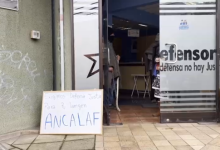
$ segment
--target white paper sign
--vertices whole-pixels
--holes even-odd
[[[103,90],[89,90],[85,91],[72,91],[60,92],[54,91],[56,92],[44,92],[43,95],[41,122],[40,134],[102,134],[103,122]]]
[[[139,37],[140,35],[139,30],[128,30],[128,37]]]
[[[18,10],[18,0],[0,0],[0,8],[3,8],[13,10]]]

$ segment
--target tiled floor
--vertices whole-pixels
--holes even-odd
[[[93,135],[43,135],[33,134],[29,134],[27,135],[23,135],[6,140],[2,141],[0,141],[0,150],[84,150],[91,149],[89,150],[95,149],[95,136]]]
[[[144,108],[140,106],[128,105],[121,105],[123,106],[119,106],[121,110],[121,112],[119,112],[116,110],[111,110],[111,123],[159,123],[159,117],[153,117],[151,116],[159,111],[159,109],[157,108]]]
[[[40,135],[36,134],[22,135],[17,137],[2,141],[0,141],[0,150],[94,150],[92,149],[101,150],[220,150],[220,124],[212,125],[186,124],[159,124],[159,117],[152,117],[152,114],[157,113],[158,109],[150,108],[143,108],[139,106],[121,106],[121,112],[119,113],[113,110],[111,115],[113,123],[123,122],[123,126],[114,126],[104,127],[104,131],[103,135],[96,136],[92,135]]]
[[[159,117],[152,117],[152,114],[158,113],[158,108],[143,108],[140,106],[120,106],[121,112],[114,110],[111,111],[111,123],[123,123],[123,126],[116,126],[104,127],[104,134],[101,136],[96,136],[96,150],[220,150],[220,125],[210,125],[188,124],[159,124]]]
[[[188,124],[161,124],[143,123],[141,120],[140,123],[133,124],[127,123],[122,126],[118,126],[104,127],[104,134],[101,136],[96,136],[96,150],[220,150],[220,125],[210,125]]]

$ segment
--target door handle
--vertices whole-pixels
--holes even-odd
[[[175,43],[167,43],[164,45],[169,46],[173,45],[175,48],[175,60],[173,61],[169,61],[164,63],[166,63],[173,64],[177,62],[177,55],[178,57],[177,52],[177,44]]]

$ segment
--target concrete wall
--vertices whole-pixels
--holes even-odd
[[[0,21],[1,19],[0,28],[0,134],[39,126],[41,110],[42,92],[45,91],[52,90],[52,81],[53,77],[52,66],[52,42],[51,31],[52,33],[51,24],[51,0],[19,0],[19,12],[4,9],[0,9]],[[37,30],[41,32],[41,39],[37,41],[30,40],[30,30]]]
[[[72,46],[71,48],[72,40],[73,40],[71,36],[71,26],[73,25],[71,21],[71,14],[72,16],[71,7],[71,0],[64,0],[64,41],[65,63],[65,90],[72,90],[72,56],[71,58],[72,50]]]
[[[120,89],[128,90],[132,90],[134,85],[134,80],[132,74],[145,74],[145,66],[120,66],[121,76],[121,87]],[[144,80],[143,78],[139,78],[137,82],[138,90],[145,90],[145,85]]]
[[[60,46],[60,29],[59,31],[60,26],[59,9],[59,0],[54,0],[54,4],[55,6],[54,10],[55,28],[55,45],[56,43],[55,48],[55,59],[54,64],[56,69],[54,71],[55,83],[54,83],[55,85],[55,89],[53,90],[60,91],[61,89],[61,55],[60,51],[61,53]]]

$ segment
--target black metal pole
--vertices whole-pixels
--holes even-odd
[[[74,41],[74,14],[73,16],[74,12],[73,5],[73,0],[70,0],[71,7],[70,5],[71,13],[71,19],[70,17],[71,21],[71,60],[72,64],[71,62],[72,68],[71,66],[72,72],[72,90],[75,90],[75,56]]]
[[[56,85],[56,41],[55,26],[56,28],[55,21],[56,18],[55,13],[55,0],[51,0],[51,10],[52,26],[52,54],[53,70],[53,90],[55,91],[57,90]]]

